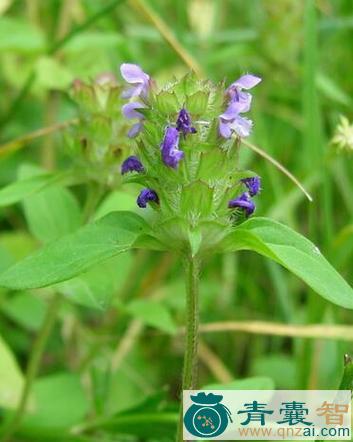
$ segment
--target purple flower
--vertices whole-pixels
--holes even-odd
[[[146,107],[142,103],[136,102],[131,102],[124,105],[123,104],[122,111],[123,115],[128,119],[142,119],[144,118],[143,114],[137,111],[136,109],[142,109]]]
[[[230,138],[233,132],[235,132],[241,137],[245,137],[249,136],[251,129],[253,124],[252,121],[240,115],[239,112],[245,112],[242,110],[238,110],[244,105],[239,102],[231,102],[225,112],[219,116],[219,129],[220,135],[224,138]]]
[[[139,159],[135,156],[130,156],[122,163],[121,170],[121,174],[125,174],[129,172],[135,172],[133,171],[140,173],[140,172],[144,172],[144,168],[142,164]]]
[[[189,114],[185,108],[184,108],[180,110],[177,120],[176,125],[176,127],[178,131],[183,132],[184,136],[185,136],[189,133],[195,133],[197,132],[195,128],[191,126],[191,119]]]
[[[184,152],[178,149],[179,139],[179,133],[177,129],[169,126],[166,130],[163,141],[161,145],[162,159],[164,164],[172,168],[177,168],[179,162],[184,156]]]
[[[132,126],[128,133],[128,138],[132,138],[136,137],[143,128],[143,122],[144,118],[143,114],[137,111],[136,109],[142,109],[146,107],[142,103],[136,102],[126,103],[122,108],[122,112],[124,116],[128,119],[138,119],[139,121]]]
[[[238,136],[243,137],[249,136],[252,126],[252,121],[240,115],[242,113],[248,112],[250,109],[252,98],[251,94],[242,90],[245,89],[250,89],[258,84],[261,80],[260,78],[250,74],[246,74],[230,85],[226,91],[226,94],[230,97],[230,101],[226,110],[219,118],[219,131],[221,136],[225,138],[230,138],[233,132],[237,133]]]
[[[142,70],[139,65],[133,64],[124,63],[120,67],[121,74],[124,79],[133,86],[129,89],[123,92],[123,98],[129,98],[137,96],[144,98],[148,97],[147,96],[150,85],[150,76],[144,72]]]
[[[137,205],[141,208],[146,208],[148,202],[154,202],[158,204],[159,203],[159,199],[157,193],[153,190],[148,188],[144,188],[140,193],[137,199]]]
[[[250,196],[252,197],[256,195],[260,192],[261,188],[261,178],[258,176],[253,176],[255,177],[250,177],[242,179],[241,180],[241,181],[248,189]]]
[[[244,210],[247,217],[249,217],[255,210],[255,205],[253,201],[252,201],[248,192],[245,192],[238,197],[229,201],[228,206],[230,208],[238,208]]]
[[[245,74],[238,79],[229,86],[226,91],[226,94],[228,94],[232,101],[244,101],[251,99],[251,95],[241,91],[244,89],[248,90],[254,87],[262,81],[260,77],[255,76],[251,74]]]

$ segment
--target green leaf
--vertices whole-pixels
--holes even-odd
[[[98,219],[104,216],[113,211],[121,210],[125,211],[129,210],[133,211],[136,207],[136,197],[130,194],[125,191],[114,191],[107,196],[102,202],[99,206],[94,216],[94,219]]]
[[[45,39],[43,34],[40,30],[24,20],[10,17],[0,17],[0,51],[36,52],[44,49],[45,43]]]
[[[288,227],[278,222],[265,218],[253,218],[240,225],[234,232],[227,236],[221,246],[221,251],[253,250],[260,254],[272,259],[282,265],[300,278],[305,282],[315,291],[326,299],[337,305],[348,308],[353,309],[353,290],[347,283],[322,255],[318,248],[308,240]]]
[[[73,74],[56,60],[50,57],[42,56],[37,60],[35,65],[36,79],[37,84],[42,88],[47,89],[65,90],[70,84],[74,78]]]
[[[0,239],[0,272],[2,272],[9,267],[35,250],[37,244],[31,235],[26,232],[20,231],[9,231],[1,234]]]
[[[103,310],[109,306],[114,295],[118,291],[121,284],[128,272],[132,260],[131,254],[127,252],[109,259],[104,264],[104,272],[102,272],[101,265],[97,265],[90,269],[84,274],[54,286],[58,291],[68,297],[69,300],[88,307]]]
[[[297,365],[294,357],[284,354],[276,353],[278,354],[267,354],[263,356],[255,356],[254,359],[251,370],[251,375],[268,376],[275,382],[276,388],[289,390],[291,389],[295,389],[299,382],[297,370]],[[282,376],[284,372],[287,376]]]
[[[349,95],[345,93],[345,92],[338,84],[334,82],[330,76],[328,76],[321,72],[319,72],[316,78],[316,82],[317,86],[321,91],[324,94],[331,100],[344,105],[350,106],[352,105],[352,101]]]
[[[37,331],[41,326],[45,316],[46,310],[46,303],[40,298],[35,296],[28,292],[24,292],[11,297],[4,304],[2,309],[6,315],[19,325],[31,331]]]
[[[9,408],[16,408],[19,399],[22,391],[24,381],[23,376],[15,359],[13,354],[0,335],[0,380],[1,378],[0,387],[0,407]]]
[[[26,218],[30,231],[36,238],[45,243],[77,230],[81,224],[81,213],[79,205],[73,194],[67,189],[58,185],[54,185],[46,188],[24,199],[23,205]],[[43,173],[42,169],[30,164],[25,164],[20,167],[19,172],[19,179],[25,179],[39,175]]]
[[[56,241],[49,244],[8,269],[0,277],[0,286],[15,289],[36,288],[48,286],[74,277],[89,269],[90,267],[130,249],[134,246],[135,242],[147,226],[144,220],[136,214],[129,212],[114,212],[91,224],[85,226],[73,233],[65,236]]]
[[[105,429],[112,432],[115,437],[120,434],[134,435],[143,438],[148,435],[151,440],[169,441],[174,440],[177,429],[179,414],[177,411],[161,411],[159,410],[154,412],[134,413],[125,413],[100,421],[95,425],[94,421],[90,427],[100,429]]]
[[[37,379],[34,385],[33,392],[35,407],[34,412],[25,416],[22,422],[21,429],[29,433],[34,432],[42,433],[47,432],[52,436],[54,431],[62,431],[81,421],[84,417],[88,409],[88,404],[78,376],[74,374],[64,372]]]
[[[72,193],[68,189],[58,186],[55,186],[41,191],[25,199],[23,203],[24,210],[29,229],[32,234],[41,241],[45,243],[51,241],[76,230],[81,224],[81,213],[79,205]]]
[[[148,325],[156,328],[168,333],[172,334],[176,333],[176,326],[173,320],[169,311],[165,306],[160,303],[156,301],[148,300],[136,300],[129,303],[126,309],[131,315]]]
[[[111,416],[88,423],[89,429],[104,429],[113,433],[115,437],[119,434],[126,434],[143,437],[147,435],[149,439],[159,441],[165,441],[174,440],[177,427],[177,423],[179,419],[178,404],[169,400],[165,391],[161,392],[157,392],[150,396],[144,397],[141,401],[142,393],[140,386],[139,394],[135,394],[134,399],[139,401],[136,405]],[[119,402],[123,407],[126,401],[124,400]]]
[[[79,53],[80,55],[83,52],[92,50],[92,48],[102,50],[116,47],[119,43],[124,42],[123,37],[118,33],[110,32],[106,29],[104,33],[91,31],[81,33],[77,35],[68,42],[62,50],[66,54],[70,55]]]
[[[63,174],[56,174],[42,173],[42,174],[19,180],[5,187],[0,190],[0,207],[4,207],[21,201],[26,197],[31,195],[49,186],[59,182],[63,178]]]

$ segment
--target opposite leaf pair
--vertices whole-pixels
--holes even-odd
[[[29,289],[49,286],[69,279],[84,272],[93,266],[102,263],[107,259],[133,248],[149,248],[165,250],[163,246],[152,240],[150,226],[139,216],[131,212],[113,212],[94,223],[85,226],[73,233],[45,246],[7,270],[0,277],[0,286],[15,289]],[[236,227],[219,245],[217,252],[231,252],[243,250],[252,250],[279,263],[295,274],[308,284],[312,289],[329,301],[346,308],[353,309],[353,290],[325,259],[317,248],[311,242],[289,228],[277,222],[264,218],[253,218]]]

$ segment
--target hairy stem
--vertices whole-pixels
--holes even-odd
[[[199,308],[198,304],[199,292],[199,268],[200,264],[198,258],[193,257],[189,257],[186,262],[186,269],[185,273],[186,279],[186,338],[184,358],[184,364],[182,386],[182,390],[191,390],[196,388],[197,376],[197,361],[198,339],[199,315]],[[183,407],[181,402],[180,420],[177,438],[178,442],[183,440]]]
[[[183,381],[182,386],[183,390],[189,390],[195,388],[196,384],[198,335],[199,317],[198,303],[199,289],[199,264],[196,258],[190,258],[187,263],[186,270],[186,282],[187,310],[186,329],[187,327],[186,336],[186,345],[184,357],[184,362]]]
[[[28,364],[26,374],[25,381],[18,406],[12,419],[9,423],[5,431],[1,440],[5,442],[9,441],[20,425],[25,412],[32,386],[37,374],[42,357],[48,340],[56,320],[58,311],[59,310],[61,297],[58,295],[54,295],[49,304],[44,321],[36,339],[34,345]]]

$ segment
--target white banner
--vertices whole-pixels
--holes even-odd
[[[202,439],[225,440],[351,440],[351,390],[232,390],[216,391],[183,391],[184,440],[198,440]]]

